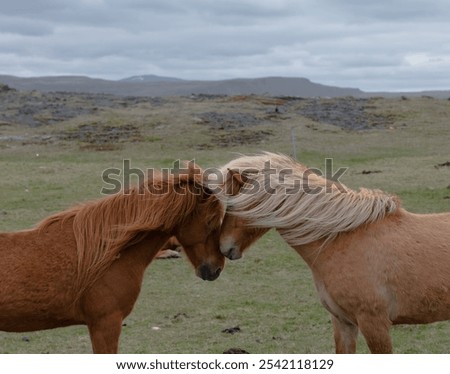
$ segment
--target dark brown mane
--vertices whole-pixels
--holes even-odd
[[[52,224],[63,223],[73,219],[73,230],[77,243],[78,273],[76,289],[81,293],[85,289],[107,269],[119,254],[121,250],[141,239],[143,233],[154,231],[170,233],[192,215],[201,208],[208,213],[201,218],[210,223],[211,229],[219,227],[223,216],[223,208],[219,201],[202,183],[202,173],[197,171],[175,176],[158,173],[141,185],[95,201],[77,205],[62,212],[54,214],[39,223],[36,229],[45,230]]]

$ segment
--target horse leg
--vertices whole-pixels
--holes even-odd
[[[356,343],[358,332],[358,328],[356,325],[343,321],[339,319],[332,315],[336,353],[342,354],[343,353],[356,353]]]
[[[89,323],[88,325],[93,351],[95,353],[100,353],[104,354],[109,353],[118,353],[118,345],[122,324],[122,317],[121,313],[114,313],[95,320]]]
[[[381,316],[372,316],[365,316],[362,318],[358,318],[358,326],[362,333],[371,352],[372,353],[380,353],[378,354],[387,353],[392,353],[392,344],[391,337],[389,333],[391,323],[389,319]]]

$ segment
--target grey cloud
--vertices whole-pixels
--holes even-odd
[[[329,8],[348,19],[352,21],[358,21],[363,23],[369,20],[376,21],[394,21],[398,23],[424,20],[428,19],[433,20],[445,18],[445,14],[448,14],[450,4],[444,0],[437,1],[417,0],[380,0],[373,2],[366,2],[355,0],[325,0]]]
[[[39,37],[51,34],[53,31],[53,27],[49,24],[47,22],[43,22],[39,20],[25,19],[18,17],[6,17],[0,14],[0,34],[15,34],[27,36]]]
[[[65,8],[68,2],[64,1],[52,0],[35,0],[31,1],[27,0],[15,0],[11,1],[7,0],[2,0],[0,4],[1,8],[1,14],[5,15],[36,18],[40,18],[41,15],[45,15],[51,12],[55,12],[60,11]]]
[[[17,75],[78,74],[117,79],[136,74],[154,74],[169,75],[190,79],[217,79],[274,75],[303,76],[319,83],[358,87],[365,89],[400,89],[415,86],[432,85],[437,88],[450,88],[450,82],[443,72],[450,70],[450,44],[447,36],[450,32],[450,5],[447,1],[397,0],[370,2],[355,0],[235,0],[221,1],[199,0],[84,0],[77,1],[58,0],[1,0],[0,29],[0,73]]]

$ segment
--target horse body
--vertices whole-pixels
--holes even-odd
[[[61,324],[66,325],[74,324],[81,319],[76,318],[73,304],[72,285],[76,276],[76,252],[72,250],[76,245],[75,238],[71,230],[56,230],[52,228],[47,232],[37,232],[37,230],[28,230],[15,233],[6,233],[0,234],[0,256],[2,264],[0,268],[1,285],[0,290],[0,328],[5,331],[29,331],[56,327]],[[55,270],[55,269],[64,269],[63,273]]]
[[[32,230],[0,234],[0,324],[0,330],[14,332],[32,331],[72,325],[83,324],[88,326],[94,353],[116,353],[123,320],[131,311],[139,294],[145,270],[163,245],[171,236],[176,235],[183,247],[198,276],[206,280],[216,280],[224,264],[224,258],[219,249],[220,224],[224,215],[221,202],[193,176],[189,175],[184,178],[164,180],[160,179],[149,181],[147,186],[139,188],[75,207],[49,217]],[[156,193],[162,183],[169,186],[164,194]],[[196,185],[196,191],[191,190],[187,185]]]
[[[372,352],[388,352],[392,350],[389,329],[392,324],[421,324],[450,319],[450,245],[443,245],[444,240],[450,244],[450,214],[418,215],[402,210],[398,214],[348,233],[343,233],[323,249],[319,243],[294,247],[311,269],[316,287],[323,305],[332,314],[334,327],[338,336],[343,336],[348,345],[339,342],[342,338],[336,340],[337,352],[350,353],[355,351],[358,328],[364,336]]]
[[[244,250],[271,227],[275,227],[283,238],[297,251],[309,266],[322,303],[332,316],[337,353],[355,353],[358,330],[363,334],[372,353],[388,353],[393,350],[389,330],[392,324],[413,323],[427,323],[450,319],[450,214],[413,214],[401,208],[398,198],[389,196],[379,191],[328,190],[328,194],[309,196],[300,191],[294,196],[270,194],[240,194],[240,190],[248,181],[253,187],[261,176],[261,158],[273,160],[278,173],[282,165],[285,171],[290,168],[300,176],[307,169],[284,156],[268,154],[262,156],[250,156],[232,161],[226,168],[232,168],[226,182],[226,197],[231,209],[226,215],[222,225],[221,250],[230,259],[240,258]],[[253,171],[235,174],[241,163],[248,168],[253,163]],[[326,186],[326,181],[318,177],[313,187]],[[343,229],[332,231],[339,224]],[[275,183],[274,188],[280,187]]]

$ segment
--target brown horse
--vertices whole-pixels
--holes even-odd
[[[392,353],[392,345],[389,331],[392,324],[421,324],[450,319],[450,213],[415,215],[402,208],[398,198],[377,190],[366,190],[354,191],[342,185],[319,176],[287,156],[266,153],[261,155],[240,157],[225,165],[222,171],[227,174],[223,198],[227,201],[228,209],[221,230],[221,252],[230,259],[239,259],[243,251],[272,227],[298,252],[310,268],[323,306],[331,313],[337,353],[355,353],[358,330],[362,333],[372,353]]]
[[[220,226],[224,212],[223,205],[204,184],[197,169],[191,166],[188,173],[176,177],[156,175],[143,184],[93,202],[79,205],[45,219],[35,229],[0,234],[0,330],[12,332],[32,331],[81,324],[88,326],[94,353],[116,353],[123,319],[130,313],[140,292],[144,271],[162,246],[172,235],[176,235],[198,276],[205,280],[213,280],[218,277],[224,265],[224,258],[219,249]]]

